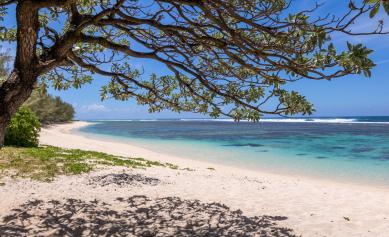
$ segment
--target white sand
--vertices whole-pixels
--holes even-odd
[[[115,167],[97,171],[87,175],[60,177],[51,183],[40,183],[26,180],[10,181],[4,186],[0,188],[0,218],[27,201],[33,199],[52,200],[50,199],[63,200],[67,198],[74,198],[88,201],[95,199],[114,204],[117,197],[127,197],[135,195],[145,195],[151,198],[156,198],[176,196],[185,199],[197,199],[204,203],[217,202],[225,204],[233,210],[240,209],[246,216],[284,216],[289,218],[277,224],[292,229],[297,235],[308,236],[389,236],[389,188],[374,187],[316,179],[306,177],[281,175],[257,171],[252,171],[176,157],[161,154],[128,144],[96,139],[72,133],[71,130],[86,125],[85,121],[75,123],[54,126],[41,132],[40,143],[69,148],[75,148],[99,151],[129,157],[141,157],[151,160],[157,160],[177,164],[182,168],[189,167],[196,171],[175,170],[164,168],[151,168],[144,170],[131,170]],[[106,186],[90,185],[90,178],[103,174],[116,173],[122,172],[135,173],[158,179],[162,182],[157,185],[122,186],[110,185]],[[215,172],[206,168],[213,167]],[[117,203],[117,208],[122,208]]]

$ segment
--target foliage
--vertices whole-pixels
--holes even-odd
[[[30,109],[26,107],[21,107],[17,113],[15,114],[6,130],[5,135],[5,145],[8,145],[24,147],[34,147],[38,146],[38,140],[40,128],[40,123],[38,119],[34,113]]]
[[[11,59],[7,52],[1,52],[2,48],[0,46],[0,86],[5,79],[8,73],[9,68],[8,70],[7,64]]]
[[[333,43],[330,36],[337,33],[352,35],[384,34],[381,20],[376,29],[364,32],[352,32],[352,25],[365,15],[375,16],[381,3],[387,11],[387,1],[369,0],[350,1],[348,11],[341,15],[316,18],[309,17],[320,5],[297,13],[293,7],[294,1],[280,0],[205,0],[201,1],[159,0],[142,1],[138,0],[109,0],[19,1],[3,2],[0,13],[3,17],[15,13],[13,4],[18,4],[16,14],[23,29],[31,29],[27,25],[36,20],[40,25],[35,29],[36,35],[20,30],[19,34],[30,38],[28,42],[16,36],[16,28],[4,27],[0,29],[0,39],[4,41],[14,41],[18,39],[20,48],[28,49],[32,43],[36,50],[17,51],[21,56],[15,59],[35,59],[24,61],[36,63],[30,66],[38,71],[42,90],[51,85],[58,89],[78,88],[83,84],[91,82],[95,73],[110,79],[101,89],[102,100],[111,97],[120,100],[135,99],[139,104],[148,106],[151,113],[167,109],[177,112],[188,111],[209,114],[213,117],[224,115],[239,119],[257,120],[264,114],[288,115],[299,114],[309,114],[314,111],[313,106],[304,96],[288,88],[288,84],[301,79],[320,80],[330,80],[353,74],[371,75],[371,70],[375,65],[369,57],[372,52],[361,44],[347,44],[346,50],[339,50]],[[162,75],[150,73],[145,76],[143,70],[130,66],[136,58],[151,60],[165,69]],[[22,60],[14,65],[22,65]],[[24,11],[23,17],[17,14]],[[26,10],[37,11],[32,14]]]
[[[31,178],[36,180],[51,181],[56,175],[71,175],[89,172],[99,166],[122,166],[132,168],[143,168],[155,166],[168,167],[176,170],[178,166],[167,163],[163,163],[155,161],[149,161],[142,158],[126,158],[107,154],[99,152],[78,150],[79,149],[66,149],[49,146],[43,146],[45,147],[27,148],[5,147],[1,149],[0,158],[0,176],[8,176],[26,178]]]
[[[72,105],[62,101],[59,97],[54,97],[48,94],[39,93],[37,90],[31,96],[25,103],[24,105],[32,110],[37,116],[42,124],[47,124],[63,122],[71,121],[73,119],[75,111]]]
[[[385,12],[389,15],[389,1],[385,0],[365,0],[365,3],[373,5],[373,7],[370,12],[369,17],[372,18],[376,16],[381,6],[384,8]],[[350,6],[352,6],[352,1],[350,1]]]

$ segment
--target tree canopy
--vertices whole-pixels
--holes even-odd
[[[310,114],[313,110],[312,104],[296,91],[288,90],[287,84],[302,79],[329,80],[352,74],[370,76],[374,62],[368,57],[373,51],[360,44],[352,44],[348,42],[345,50],[338,50],[333,44],[330,35],[337,32],[352,35],[383,34],[383,22],[379,21],[377,28],[366,32],[352,32],[352,24],[365,15],[375,16],[382,5],[387,12],[389,8],[387,1],[370,0],[351,1],[343,16],[310,17],[320,6],[294,13],[292,6],[294,1],[280,0],[132,0],[0,0],[1,14],[5,18],[11,14],[16,16],[17,26],[14,30],[2,24],[0,38],[4,41],[16,41],[17,45],[14,69],[9,81],[0,87],[0,94],[4,93],[17,82],[26,85],[21,90],[29,93],[2,97],[13,105],[20,106],[19,102],[26,99],[39,78],[41,87],[52,85],[57,89],[78,88],[83,84],[91,82],[95,74],[109,78],[101,90],[102,99],[113,97],[120,100],[136,99],[139,104],[148,106],[151,112],[167,109],[178,112],[187,111],[209,114],[214,117],[223,115],[232,117],[237,120],[244,119],[257,120],[264,114],[291,115],[296,114]],[[132,66],[134,57],[157,62],[170,72],[163,75],[154,74],[152,68],[141,70]],[[4,108],[0,108],[0,113],[14,113]]]
[[[38,118],[42,124],[50,124],[54,123],[67,122],[72,120],[74,116],[75,111],[72,105],[62,101],[60,97],[53,97],[52,95],[39,93],[38,91],[34,91],[30,97],[24,104],[24,105],[32,110]]]

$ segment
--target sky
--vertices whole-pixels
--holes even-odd
[[[377,65],[373,70],[371,78],[367,78],[357,75],[348,76],[338,79],[330,81],[311,81],[306,79],[290,84],[289,87],[300,92],[314,105],[316,111],[312,116],[389,116],[389,35],[371,36],[356,36],[351,38],[344,35],[334,35],[332,38],[336,45],[345,45],[347,40],[352,42],[365,44],[369,48],[374,50],[371,57]],[[100,88],[107,83],[108,79],[100,76],[95,76],[94,80],[91,84],[85,85],[80,89],[70,89],[66,91],[56,91],[50,87],[49,93],[59,96],[65,101],[73,105],[76,111],[76,118],[81,120],[96,119],[156,119],[179,118],[200,118],[204,116],[187,112],[179,114],[167,111],[149,114],[146,107],[137,105],[134,101],[116,101],[112,99],[104,101],[100,101]],[[346,10],[347,1],[331,0],[323,1],[324,5],[314,14],[324,16],[328,13],[336,14],[340,14]],[[146,60],[138,60],[134,59],[132,63],[135,67],[139,67],[143,68],[145,76],[154,73],[161,74],[165,69],[157,63]],[[373,20],[365,18],[355,24],[354,29],[363,31],[364,30],[373,29],[379,19],[384,19],[388,24],[384,27],[389,29],[389,18],[385,15],[381,9],[379,14]],[[294,0],[294,8],[297,9],[313,6],[315,1],[309,0]],[[14,46],[10,46],[12,52]]]

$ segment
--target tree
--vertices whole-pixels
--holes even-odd
[[[339,52],[331,42],[330,35],[335,32],[358,35],[349,28],[358,18],[372,11],[379,2],[366,0],[358,3],[352,2],[345,16],[312,19],[308,16],[319,7],[295,13],[290,8],[291,2],[286,0],[104,0],[0,0],[1,14],[5,16],[15,15],[17,24],[15,30],[5,25],[1,27],[1,40],[16,41],[16,55],[13,68],[8,78],[0,87],[0,144],[3,143],[4,130],[11,117],[29,96],[39,81],[41,86],[53,85],[57,89],[78,88],[81,84],[91,82],[93,74],[99,74],[111,79],[102,89],[102,99],[110,97],[121,100],[135,98],[140,105],[148,105],[151,112],[167,109],[178,112],[187,111],[209,114],[213,117],[223,115],[232,117],[237,120],[244,119],[257,120],[264,114],[290,115],[295,114],[311,114],[313,106],[301,94],[286,89],[285,84],[304,78],[315,80],[329,80],[351,74],[364,74],[369,77],[374,63],[367,57],[372,51],[361,45],[349,44],[346,50]],[[164,75],[152,74],[147,78],[137,69],[131,67],[131,58],[154,60],[171,72]],[[376,30],[362,34],[383,33],[381,23]],[[265,109],[268,102],[275,104],[274,109]]]
[[[48,94],[44,94],[37,92],[39,91],[34,91],[28,100],[24,104],[24,106],[28,107],[35,113],[39,120],[43,124],[49,124],[63,122],[67,122],[72,120],[75,112],[73,106],[63,101],[62,101],[60,97],[54,97]]]

